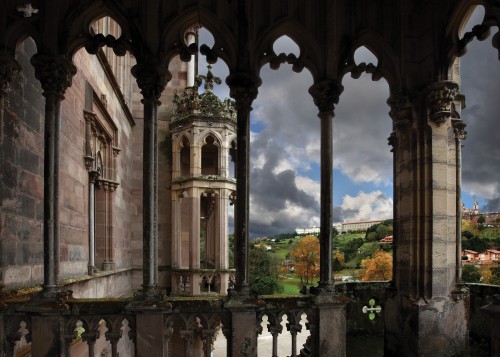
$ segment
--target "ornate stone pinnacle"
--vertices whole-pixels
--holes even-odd
[[[206,76],[197,76],[195,82],[195,87],[187,87],[181,95],[175,93],[173,102],[175,106],[174,116],[172,117],[171,122],[174,122],[190,116],[195,115],[206,117],[221,118],[226,118],[236,120],[236,112],[234,100],[226,99],[222,102],[212,91],[213,87],[213,83],[221,84],[220,78],[214,76],[210,70],[212,66],[208,66],[209,70]],[[198,94],[198,88],[202,83],[205,80],[205,87],[206,91],[202,94]]]
[[[245,72],[241,72],[233,73],[227,77],[226,82],[230,88],[230,96],[236,100],[236,109],[243,109],[250,110],[253,102],[257,96],[258,92],[258,88],[262,82],[260,77],[250,72]]]
[[[198,75],[195,79],[195,83],[198,88],[200,87],[203,81],[205,81],[205,84],[204,89],[207,91],[212,91],[214,83],[218,85],[220,85],[222,82],[220,78],[213,75],[211,71],[212,67],[209,65],[207,66],[208,70],[206,76],[202,75]]]
[[[73,76],[76,74],[76,68],[71,61],[61,56],[52,56],[40,54],[36,54],[31,58],[31,62],[35,69],[35,77],[40,81],[43,91],[44,96],[51,94],[58,96],[61,100],[64,99],[64,94],[67,88],[71,86]]]
[[[436,82],[428,87],[427,101],[430,113],[430,120],[439,125],[443,124],[448,119],[451,117],[451,106],[456,96],[459,92],[459,86],[456,82],[450,81],[439,81],[441,82]]]
[[[151,63],[138,63],[132,67],[131,71],[133,76],[135,77],[144,99],[149,99],[158,100],[160,97],[167,83],[171,79],[171,75],[166,66],[162,66]]]
[[[309,92],[313,98],[315,104],[318,108],[320,112],[333,112],[335,104],[339,102],[340,95],[343,91],[344,87],[339,81],[333,80],[324,80],[314,84],[309,88]]]
[[[21,70],[21,66],[18,63],[13,57],[6,55],[0,55],[0,94],[4,95],[7,90],[12,82],[15,75]]]

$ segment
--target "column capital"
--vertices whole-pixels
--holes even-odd
[[[258,92],[258,87],[261,85],[262,81],[260,77],[251,72],[243,71],[239,72],[233,73],[227,77],[226,82],[230,89],[230,96],[236,100],[236,109],[246,109],[250,110],[253,102],[257,96]]]
[[[0,95],[5,95],[6,92],[15,75],[21,71],[21,67],[17,61],[11,56],[3,54],[5,55],[0,55]]]
[[[75,66],[72,61],[62,56],[55,56],[40,54],[35,54],[31,59],[31,63],[35,69],[35,76],[40,82],[43,90],[43,94],[46,98],[49,95],[56,95],[60,100],[64,99],[64,94],[67,88],[71,86],[73,77],[77,71]]]
[[[452,116],[451,110],[451,106],[455,98],[459,92],[459,84],[453,81],[440,81],[432,84],[427,88],[426,99],[429,112],[429,116],[430,120],[439,126]]]
[[[412,119],[412,97],[409,93],[403,92],[399,92],[391,95],[387,101],[387,103],[391,109],[389,114],[393,121],[396,130],[407,126],[411,123]]]
[[[340,96],[344,89],[344,88],[340,81],[327,79],[315,83],[309,88],[309,92],[313,98],[315,104],[318,108],[320,113],[330,112],[333,113],[334,108],[335,104],[338,104]]]
[[[145,62],[137,64],[132,67],[131,72],[135,78],[145,100],[154,100],[158,101],[164,89],[171,77],[171,73],[167,69],[167,67],[154,62]]]

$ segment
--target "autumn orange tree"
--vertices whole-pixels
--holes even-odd
[[[298,243],[295,249],[292,253],[292,257],[295,262],[295,272],[302,282],[304,279],[306,284],[313,281],[313,278],[319,276],[320,266],[320,244],[318,239],[313,236],[306,236]]]
[[[382,250],[376,251],[371,258],[363,259],[361,262],[361,267],[364,271],[361,276],[361,280],[365,281],[382,280],[392,280],[392,255]]]

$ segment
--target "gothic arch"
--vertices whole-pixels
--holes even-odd
[[[230,69],[236,58],[236,49],[234,45],[237,42],[234,36],[235,31],[225,26],[222,22],[206,9],[200,13],[197,6],[187,10],[183,13],[179,15],[162,31],[161,38],[161,46],[170,49],[165,51],[166,60],[168,64],[176,55],[182,55],[182,52],[188,50],[184,40],[184,35],[188,29],[196,25],[206,28],[213,36],[215,40],[214,46],[210,51],[209,56],[214,56],[215,61],[208,63],[215,63],[220,57]]]
[[[214,137],[214,144],[218,146],[219,150],[221,150],[223,146],[224,141],[221,135],[217,132],[213,130],[207,129],[209,130],[205,130],[199,134],[199,138],[196,143],[196,144],[200,146],[200,147],[206,144],[206,140],[210,135]]]
[[[391,93],[402,86],[400,74],[396,66],[396,56],[392,49],[388,47],[386,42],[383,38],[371,31],[367,31],[354,40],[344,53],[339,63],[339,78],[343,78],[346,74],[350,72],[353,78],[358,78],[361,72],[372,73],[372,80],[378,81],[382,77],[387,81]],[[378,64],[373,68],[369,68],[369,64],[365,67],[355,63],[354,58],[354,52],[364,46],[378,59]]]
[[[98,4],[94,6],[88,6],[88,4],[83,4],[76,8],[65,19],[63,26],[63,30],[66,55],[71,59],[79,49],[85,47],[90,54],[96,54],[88,50],[92,48],[96,51],[102,46],[112,45],[117,55],[124,54],[123,50],[126,49],[136,55],[133,44],[130,40],[131,36],[130,27],[130,22],[126,20],[126,16],[122,16],[121,12],[116,9],[111,9],[105,4]],[[109,17],[119,25],[121,29],[121,36],[113,42],[110,40],[106,40],[106,43],[101,43],[102,39],[98,39],[90,30],[93,23],[104,17]],[[120,50],[123,52],[118,53]]]
[[[443,50],[443,62],[440,69],[440,76],[444,79],[448,79],[448,73],[456,58],[464,55],[467,51],[467,45],[476,38],[481,41],[486,39],[490,36],[491,28],[495,26],[499,27],[499,31],[491,39],[493,47],[497,49],[500,57],[500,4],[486,0],[467,0],[458,4],[455,8],[451,16],[445,31],[445,35],[443,40],[445,47]],[[460,33],[474,11],[476,6],[483,6],[485,10],[483,22],[477,26],[471,31],[463,34],[463,38],[460,38]]]
[[[316,39],[312,39],[307,35],[307,31],[299,24],[289,18],[277,23],[261,36],[257,39],[255,49],[255,55],[259,57],[258,70],[260,71],[263,66],[268,63],[275,63],[275,69],[286,60],[290,60],[295,72],[300,72],[303,68],[307,68],[315,81],[320,73],[321,65],[313,60],[321,58],[322,51]],[[300,54],[298,58],[289,57],[288,59],[279,59],[277,54],[273,51],[273,43],[283,36],[288,36],[296,43],[300,50]]]
[[[7,53],[13,57],[14,57],[17,47],[25,40],[30,37],[32,38],[37,48],[37,53],[38,51],[40,42],[40,38],[39,33],[33,24],[27,21],[19,20],[9,27],[6,31],[6,36],[5,34],[6,41],[5,45]]]

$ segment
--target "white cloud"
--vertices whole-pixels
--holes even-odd
[[[389,219],[393,217],[393,199],[386,196],[380,191],[374,191],[370,192],[359,192],[357,196],[344,195],[340,208],[342,209],[343,215],[342,219],[345,221],[362,221],[366,220]]]

